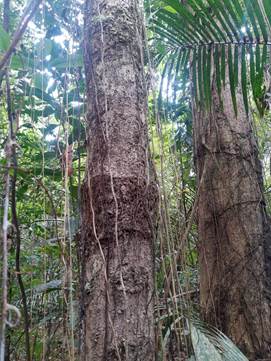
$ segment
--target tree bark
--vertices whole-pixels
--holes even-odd
[[[207,114],[194,104],[193,108],[194,122],[194,152],[198,183],[200,187],[198,206],[198,227],[200,243],[199,250],[200,276],[200,289],[201,307],[207,321],[218,327],[232,339],[251,360],[263,359],[271,357],[271,242],[269,221],[266,212],[263,191],[262,169],[258,154],[257,143],[253,131],[251,120],[246,114],[240,88],[237,92],[238,115],[236,117],[232,105],[229,78],[227,74],[225,87],[222,91],[223,107],[221,106],[216,88],[214,74],[213,78],[212,109],[211,114]]]
[[[157,188],[149,160],[146,115],[147,96],[144,78],[143,49],[143,21],[141,15],[140,0],[87,0],[85,11],[85,64],[88,108],[87,112],[88,138],[87,142],[88,156],[86,176],[82,189],[82,218],[80,252],[81,276],[81,317],[82,321],[80,354],[81,360],[96,361],[107,360],[154,361],[154,330],[153,307],[154,278],[153,227],[156,216]]]

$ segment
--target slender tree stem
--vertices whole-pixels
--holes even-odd
[[[2,312],[0,334],[0,361],[4,361],[5,357],[5,335],[7,314],[8,310],[7,306],[8,288],[8,249],[7,245],[8,227],[8,219],[9,199],[10,183],[10,179],[9,170],[6,173],[5,195],[4,202],[4,212],[2,229],[3,233],[2,250],[2,301]],[[10,0],[4,0],[3,26],[5,31],[8,32],[9,28],[9,24]],[[7,164],[8,168],[11,164],[11,147],[10,149],[12,134],[12,130],[13,129],[9,128],[8,140],[6,146],[6,150]],[[3,76],[5,72],[1,72],[1,79]]]
[[[16,142],[15,135],[13,117],[11,101],[11,93],[10,89],[9,76],[7,71],[6,78],[7,104],[8,116],[10,129],[11,141],[11,154],[12,160],[14,167],[14,171],[13,175],[11,179],[11,201],[12,223],[14,226],[16,234],[16,255],[15,259],[16,265],[16,273],[22,299],[24,319],[25,343],[27,361],[31,361],[31,352],[29,332],[29,318],[27,306],[27,299],[21,273],[20,264],[20,254],[21,240],[20,231],[17,214],[16,201],[16,192],[17,170]]]
[[[8,224],[8,216],[9,200],[10,180],[10,176],[8,171],[6,174],[5,196],[4,199],[4,212],[2,230],[3,234],[2,247],[2,255],[3,253],[2,260],[2,312],[0,332],[0,361],[4,361],[5,353],[5,331],[6,327],[7,309],[7,292],[8,270],[8,250],[7,246]],[[10,163],[10,159],[8,155],[8,148],[6,152],[8,161],[8,165]]]

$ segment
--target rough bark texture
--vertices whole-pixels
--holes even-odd
[[[85,67],[86,71],[88,111],[87,115],[88,135],[88,152],[87,173],[82,190],[82,219],[80,252],[81,272],[81,314],[82,322],[80,360],[94,361],[109,360],[154,361],[153,288],[154,290],[153,227],[157,198],[157,187],[150,172],[148,150],[148,140],[146,120],[146,97],[142,48],[143,44],[142,20],[138,0],[87,0],[85,12]]]
[[[213,108],[212,113],[208,116],[194,105],[194,146],[198,183],[201,186],[198,205],[198,226],[200,241],[200,279],[201,305],[207,321],[217,326],[229,336],[243,351],[252,360],[271,358],[271,249],[271,242],[269,222],[266,213],[263,192],[262,170],[252,126],[244,110],[241,91],[237,93],[238,117],[235,116],[231,99],[230,86],[228,81],[222,93],[224,105],[223,110],[220,104],[218,95],[213,85],[212,104]]]

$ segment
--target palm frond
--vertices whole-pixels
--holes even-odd
[[[217,329],[208,325],[199,319],[195,318],[190,322],[190,327],[191,337],[195,355],[197,361],[249,361],[246,357],[230,339]]]
[[[155,35],[156,42],[166,44],[167,50],[160,59],[165,65],[168,61],[173,65],[172,57],[186,59],[177,66],[171,66],[167,68],[180,73],[189,67],[191,69],[194,93],[198,103],[208,109],[211,101],[212,74],[215,74],[216,84],[219,95],[221,95],[227,74],[229,80],[233,105],[237,114],[236,90],[239,85],[242,90],[245,110],[248,112],[248,106],[249,88],[261,116],[264,111],[264,70],[270,58],[271,42],[271,5],[269,0],[188,0],[182,3],[177,0],[163,0],[159,4],[150,22],[150,28]],[[190,56],[186,58],[180,54],[190,49]]]
[[[194,356],[189,357],[189,360],[202,361],[248,361],[247,357],[239,349],[226,335],[216,328],[207,324],[199,318],[199,316],[193,313],[186,312],[188,311],[183,309],[184,315],[178,317],[171,322],[166,330],[163,340],[163,348],[165,349],[169,341],[170,335],[178,324],[182,324],[184,328],[183,332],[183,336],[187,336],[191,339],[194,353]],[[173,316],[173,314],[168,315],[164,315],[163,318],[167,318]]]

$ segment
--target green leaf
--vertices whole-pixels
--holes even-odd
[[[213,344],[214,343],[210,342],[207,336],[192,324],[191,325],[191,336],[193,347],[197,361],[222,361],[222,357],[220,353],[217,349]]]
[[[209,25],[210,29],[215,37],[219,42],[221,39],[226,42],[227,40],[225,33],[222,31],[213,17],[210,13],[209,9],[206,6],[203,2],[202,0],[192,0],[199,6],[199,10],[203,12],[204,17],[206,17],[209,21]]]
[[[167,0],[166,3],[172,8],[176,11],[179,12],[181,11],[181,6],[178,0]]]
[[[198,69],[198,77],[197,75],[198,91],[200,104],[203,108],[204,104],[204,94],[203,87],[204,83],[203,74],[203,54],[202,47],[199,47],[198,50],[198,65],[197,63]]]
[[[255,0],[251,2],[254,12],[261,30],[261,32],[265,42],[268,42],[268,35],[267,28],[266,26],[264,17],[260,8],[257,0]],[[263,0],[258,0],[261,1]]]
[[[22,59],[19,55],[13,55],[11,58],[11,60],[10,65],[11,69],[16,70],[25,68],[24,67],[24,65]]]
[[[178,82],[178,76],[183,75],[184,68],[186,67],[189,61],[190,55],[190,49],[186,49],[184,50],[180,49],[178,53],[177,61],[176,62],[175,75],[173,83],[174,94],[173,95],[173,103],[175,103],[176,99],[177,88]]]
[[[259,44],[256,44],[255,56],[256,62],[256,73],[259,73],[261,68],[261,52]]]
[[[247,74],[246,55],[246,46],[244,45],[242,46],[241,61],[241,81],[243,98],[245,109],[248,116],[249,110],[248,102],[247,83]]]
[[[190,328],[193,347],[197,361],[249,361],[242,353],[234,344],[231,340],[220,331],[214,327],[210,326],[198,319],[194,319],[190,320]]]
[[[267,63],[268,57],[267,50],[267,46],[265,43],[263,46],[262,54],[261,67],[260,71],[261,77],[262,82],[264,79],[264,70]]]
[[[160,35],[161,37],[161,39],[166,38],[168,43],[169,44],[176,48],[177,47],[181,47],[183,44],[183,40],[189,42],[188,38],[186,39],[182,39],[180,31],[179,34],[178,34],[173,31],[169,32],[165,29],[161,29],[161,28],[157,26],[153,26],[152,29],[155,33]],[[158,24],[160,23],[154,20],[153,22],[154,24],[158,23]],[[166,55],[165,53],[164,55]]]
[[[255,62],[256,55],[252,46],[250,46],[250,82],[252,89],[253,98],[260,114],[261,115],[263,114],[263,110],[260,101],[259,101],[262,95],[262,85],[260,81],[259,74],[257,71],[256,67]]]
[[[254,14],[254,9],[253,9],[251,0],[244,0],[245,5],[247,10],[250,21],[253,28],[254,33],[257,40],[260,40],[261,38],[256,21]]]
[[[235,114],[236,116],[237,114],[237,108],[235,83],[235,77],[233,60],[232,51],[232,47],[230,44],[228,47],[228,69],[229,75],[230,87],[232,99],[233,106]]]
[[[270,28],[267,23],[270,23],[271,7],[269,0],[254,1],[248,0],[241,1],[235,0],[186,0],[185,2],[177,0],[166,0],[157,2],[158,11],[154,14],[155,28],[160,36],[160,43],[164,42],[165,51],[156,57],[160,61],[170,57],[177,48],[181,51],[190,48],[193,53],[193,62],[191,66],[196,102],[209,108],[211,101],[210,91],[211,87],[211,67],[215,66],[216,78],[216,87],[221,98],[222,83],[225,88],[226,77],[226,71],[229,72],[229,80],[233,106],[235,113],[237,113],[236,89],[241,81],[246,111],[248,104],[248,84],[252,90],[253,98],[257,105],[258,110],[261,111],[264,94],[264,67],[267,57],[267,47],[262,48],[262,42],[266,43],[270,34]],[[243,43],[253,47],[253,58],[248,66],[244,57],[247,50],[242,48]],[[209,58],[208,46],[212,46],[212,54]],[[249,73],[245,78],[244,73],[245,69]],[[178,61],[177,69],[181,68]],[[179,80],[176,75],[174,80]],[[250,75],[251,81],[247,82]],[[254,69],[250,70],[252,64]],[[168,85],[173,82],[169,80]],[[198,85],[195,87],[195,80]]]
[[[73,68],[83,67],[84,63],[83,62],[83,58],[82,54],[74,54],[69,57],[65,58],[62,57],[51,61],[50,60],[49,66],[58,69]]]
[[[5,52],[8,48],[10,44],[10,36],[4,29],[2,25],[0,25],[0,52]]]
[[[201,38],[206,42],[210,41],[206,35],[206,30],[204,26],[202,26],[200,22],[196,20],[195,15],[190,12],[184,5],[180,5],[180,3],[176,0],[165,0],[166,3],[174,7],[181,16],[186,23],[190,30],[195,32],[195,34],[198,34],[200,38]],[[176,6],[176,1],[179,4],[177,5]],[[173,6],[172,3],[174,3],[175,5]]]
[[[24,81],[20,81],[19,86],[19,88],[23,91],[24,95],[28,96],[32,98],[34,96],[38,98],[43,102],[47,102],[55,111],[55,115],[59,117],[61,117],[61,109],[60,105],[56,102],[54,98],[52,97],[46,92],[41,89],[33,87],[31,87],[28,83]]]
[[[221,77],[223,84],[224,88],[225,86],[226,74],[226,55],[225,46],[224,43],[221,47]]]
[[[199,104],[199,93],[197,83],[197,52],[195,49],[193,52],[192,70],[192,78],[194,94],[195,101],[198,106]]]
[[[172,35],[170,34],[175,35],[176,40],[182,44],[182,46],[185,41],[187,44],[198,43],[199,37],[197,32],[192,28],[191,27],[187,21],[187,20],[182,18],[182,20],[186,26],[185,27],[180,27],[180,18],[179,14],[175,14],[169,13],[163,9],[162,9],[157,13],[157,17],[158,21],[153,20],[153,23],[156,24],[159,29],[165,31],[169,34],[169,39]],[[163,22],[168,25],[166,27],[162,25]],[[170,30],[168,31],[169,26]]]
[[[264,8],[265,11],[267,16],[266,17],[269,22],[270,28],[271,26],[271,4],[270,0],[262,0]]]
[[[166,97],[167,105],[165,111],[167,112],[169,100],[169,89],[171,81],[171,77],[173,69],[174,63],[175,63],[176,57],[179,51],[177,49],[168,60],[169,64],[167,74],[167,80],[166,93]]]
[[[209,111],[211,107],[211,83],[210,79],[211,75],[211,48],[208,49],[205,45],[203,48],[203,79],[204,85],[205,105],[208,110]]]
[[[165,10],[175,14],[176,13],[178,12],[171,6],[167,6],[166,5]]]
[[[219,22],[221,27],[226,33],[229,38],[233,43],[234,40],[231,30],[228,26],[228,25],[224,20],[222,15],[224,15],[224,11],[225,10],[221,9],[221,4],[219,4],[217,0],[207,0],[207,1],[215,15],[217,19],[214,19],[214,21],[218,21]]]
[[[236,45],[234,47],[234,77],[235,89],[238,85],[239,73],[239,47],[240,46]]]
[[[231,39],[231,34],[233,34],[237,42],[238,41],[239,43],[240,39],[239,34],[240,29],[235,27],[233,22],[232,21],[230,15],[233,13],[231,12],[230,11],[231,8],[225,7],[225,2],[220,0],[216,0],[217,6],[219,10],[221,15],[223,16],[228,27],[229,27],[230,33],[228,33],[228,35]]]
[[[211,18],[207,16],[208,12],[206,12],[204,7],[199,8],[198,5],[199,0],[188,0],[188,4],[191,8],[198,22],[204,26],[205,28],[206,35],[208,36],[209,41],[215,41],[215,40],[219,41],[220,38],[216,31],[210,25],[214,23],[213,20],[209,21]]]
[[[222,90],[221,82],[221,78],[220,61],[220,56],[219,45],[216,45],[215,47],[214,56],[215,70],[215,74],[217,90],[219,95],[220,101],[222,100],[221,97],[221,88]]]
[[[240,15],[240,10],[242,12],[242,10],[239,4],[239,0],[224,0],[224,9],[225,11],[229,11],[229,13],[235,25],[235,31],[238,31],[239,34],[241,27],[242,29],[242,14]]]

